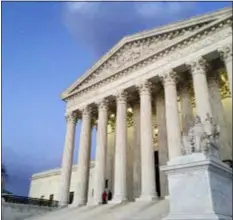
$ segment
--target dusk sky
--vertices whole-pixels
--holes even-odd
[[[108,50],[124,36],[155,27],[232,5],[232,2],[162,2],[124,2],[118,3],[100,2],[2,2],[2,159],[8,172],[7,189],[18,195],[27,196],[31,177],[33,173],[55,168],[60,166],[64,143],[66,124],[64,115],[65,109],[65,104],[60,98],[60,94],[99,59]],[[80,124],[77,128],[75,145],[74,162],[77,164]],[[93,135],[92,149],[92,160],[95,154],[95,135]]]

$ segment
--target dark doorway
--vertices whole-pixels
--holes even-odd
[[[161,194],[160,189],[160,175],[159,171],[160,173],[159,168],[159,156],[158,151],[154,151],[154,155],[155,171],[155,177],[156,189],[158,197],[160,197]]]
[[[74,192],[70,192],[69,195],[69,204],[72,204],[74,195]]]
[[[105,187],[107,190],[108,186],[108,179],[106,179],[105,182]]]

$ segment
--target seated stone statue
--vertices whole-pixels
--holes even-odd
[[[182,141],[181,145],[182,149],[182,153],[185,155],[190,154],[196,152],[202,152],[209,156],[215,156],[213,157],[219,158],[219,141],[218,143],[220,131],[219,126],[215,123],[214,119],[208,113],[205,120],[203,124],[199,116],[195,117],[193,126],[189,129],[188,136],[182,136]]]

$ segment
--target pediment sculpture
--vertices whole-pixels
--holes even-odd
[[[169,33],[165,33],[147,37],[145,36],[141,37],[140,39],[127,42],[116,52],[112,55],[107,60],[82,82],[78,86],[79,89],[83,89],[88,85],[99,81],[102,77],[105,78],[114,72],[115,72],[140,60],[164,48],[169,45],[173,44],[183,38],[205,26],[208,22],[206,24],[202,23],[198,23],[194,26],[192,26],[171,31]]]
[[[201,152],[208,156],[214,157],[219,159],[219,141],[220,129],[213,117],[209,116],[211,115],[207,113],[206,118],[203,123],[200,117],[196,116],[194,120],[193,126],[190,128],[187,136],[182,136],[181,147],[183,156],[184,155],[188,155],[194,153]]]

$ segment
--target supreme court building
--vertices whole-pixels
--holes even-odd
[[[232,18],[232,8],[226,8],[219,11],[143,32],[130,36],[125,37],[119,42],[94,65],[67,89],[62,94],[62,98],[66,103],[66,110],[65,114],[67,125],[62,163],[61,168],[56,173],[55,199],[62,205],[68,204],[70,191],[74,192],[73,205],[82,205],[92,203],[97,204],[101,203],[103,190],[108,187],[113,193],[113,202],[119,203],[123,201],[152,200],[169,196],[167,178],[159,167],[166,164],[169,159],[182,155],[181,144],[183,136],[187,136],[195,115],[199,115],[203,122],[208,113],[214,117],[220,127],[220,155],[222,160],[232,160]],[[72,167],[75,133],[77,121],[81,123],[78,164],[74,171]],[[34,196],[40,184],[35,185],[44,178],[48,178],[48,174],[43,173],[34,175],[31,186],[30,196]],[[91,136],[92,129],[96,129],[97,134],[95,160],[90,167]],[[39,197],[44,193],[42,192],[35,196]]]

